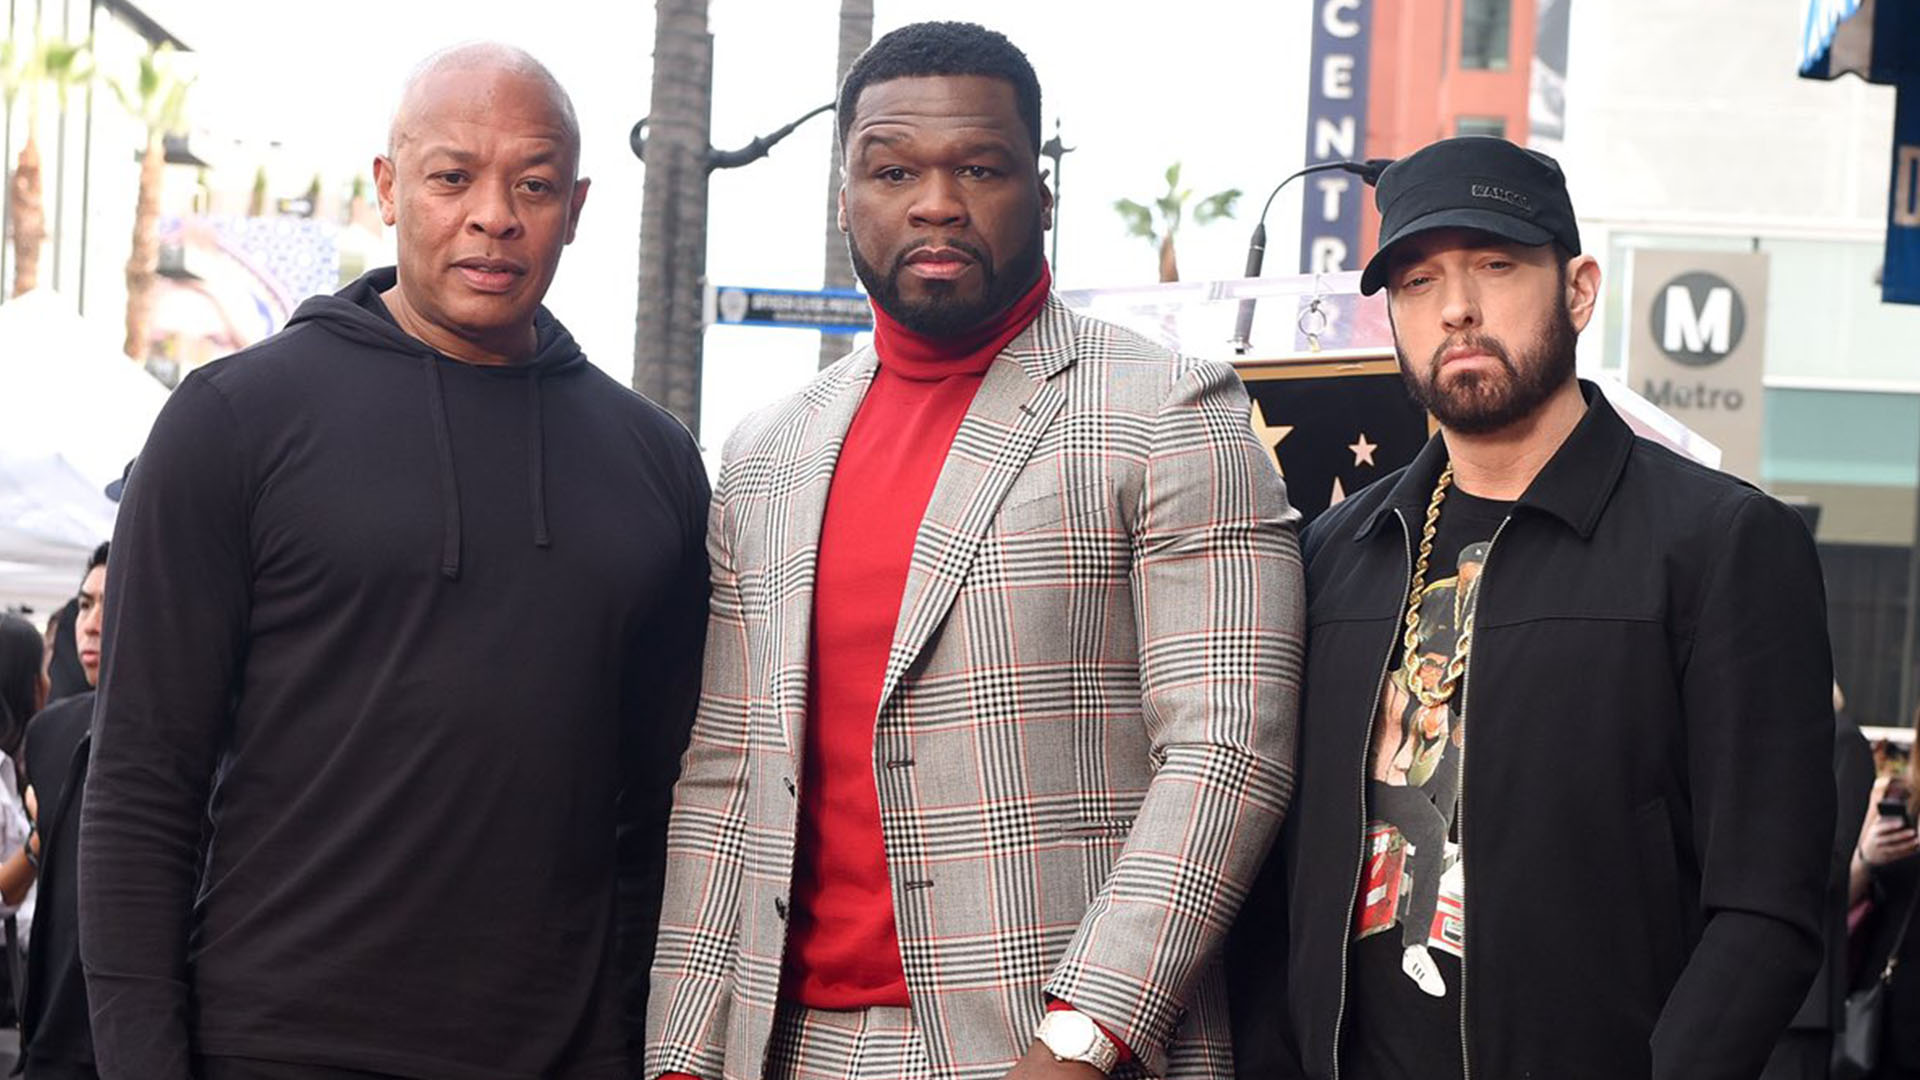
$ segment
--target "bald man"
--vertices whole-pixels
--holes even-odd
[[[374,172],[384,219],[398,231],[398,264],[303,304],[280,335],[192,374],[170,398],[128,483],[116,533],[92,770],[81,821],[81,934],[100,1076],[130,1080],[405,1077],[438,1080],[626,1080],[637,1061],[671,787],[696,700],[707,601],[706,478],[692,437],[664,412],[599,372],[541,303],[587,196],[574,111],[555,79],[523,52],[476,45],[434,56],[411,79]]]

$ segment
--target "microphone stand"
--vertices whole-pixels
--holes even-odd
[[[1363,162],[1343,160],[1307,166],[1289,175],[1277,184],[1267,197],[1250,241],[1244,277],[1255,278],[1261,275],[1266,244],[1265,219],[1276,196],[1291,181],[1313,173],[1339,170],[1359,176],[1371,187],[1393,159],[1369,159]],[[1240,301],[1232,345],[1236,354],[1245,356],[1250,350],[1250,334],[1255,308],[1255,299],[1247,298]]]

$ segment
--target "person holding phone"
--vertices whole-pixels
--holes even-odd
[[[1901,932],[1920,891],[1920,835],[1915,830],[1915,813],[1919,808],[1911,750],[1907,762],[1875,781],[1851,866],[1849,899],[1857,921],[1854,937],[1865,944],[1859,963],[1852,973],[1851,986],[1857,991],[1884,975],[1896,950],[1898,955],[1888,980],[1880,1059],[1870,1080],[1920,1080],[1920,937]],[[1916,715],[1916,734],[1920,736],[1920,714]]]

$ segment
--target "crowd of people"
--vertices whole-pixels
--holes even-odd
[[[873,340],[732,432],[712,488],[693,438],[665,412],[601,374],[542,301],[586,204],[578,120],[556,77],[517,48],[470,44],[434,55],[409,80],[373,175],[399,263],[302,305],[284,331],[181,382],[129,475],[113,541],[94,556],[66,621],[82,680],[45,704],[60,655],[18,619],[0,624],[0,901],[37,895],[19,995],[26,1077],[126,1080],[1045,1080],[1049,1078],[1920,1077],[1920,980],[1905,930],[1920,890],[1911,778],[1874,767],[1838,714],[1814,540],[1796,514],[1751,486],[1636,438],[1573,361],[1601,291],[1557,162],[1495,138],[1449,138],[1406,156],[1378,177],[1381,238],[1361,290],[1385,294],[1405,383],[1438,430],[1413,463],[1301,527],[1231,366],[1182,356],[1062,304],[1041,251],[1053,208],[1040,164],[1040,80],[1005,36],[967,23],[917,23],[881,37],[849,70],[839,94],[840,224],[876,317]]]

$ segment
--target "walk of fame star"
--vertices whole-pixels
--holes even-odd
[[[1359,435],[1357,443],[1349,444],[1347,448],[1354,453],[1354,464],[1357,467],[1361,465],[1375,466],[1374,452],[1378,449],[1378,445],[1370,442],[1364,432]]]
[[[1262,445],[1266,446],[1274,452],[1277,465],[1279,460],[1278,447],[1293,431],[1294,427],[1290,425],[1270,425],[1266,419],[1263,404],[1256,399],[1252,404],[1250,422],[1254,432]],[[1284,467],[1280,466],[1280,473],[1284,476]]]

